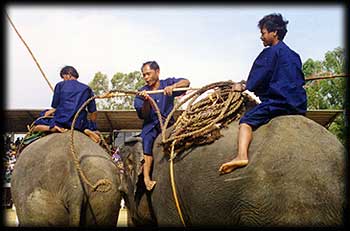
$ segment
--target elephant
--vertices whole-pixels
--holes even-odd
[[[33,142],[23,149],[19,156],[13,172],[11,183],[11,191],[19,222],[19,226],[31,227],[36,226],[42,227],[55,226],[83,226],[116,227],[122,194],[120,190],[121,180],[117,167],[113,162],[111,156],[100,146],[84,134],[78,131],[74,131],[74,149],[76,153],[80,167],[87,181],[81,180],[81,175],[78,174],[76,163],[71,152],[71,132],[59,133],[52,133]],[[94,184],[103,179],[110,184],[101,185],[93,190],[87,183]]]
[[[141,173],[142,163],[142,146],[140,138],[132,138],[121,147],[120,154],[125,164],[126,172],[125,177],[128,182],[128,200],[133,202],[129,213],[134,224],[142,225],[146,223],[159,226],[202,227],[251,227],[262,226],[267,227],[342,226],[344,222],[345,196],[345,149],[338,139],[325,128],[313,121],[301,115],[285,115],[276,117],[253,132],[253,139],[249,148],[249,164],[228,174],[220,175],[218,169],[221,164],[234,158],[237,148],[238,121],[234,121],[221,130],[222,137],[210,144],[197,146],[178,154],[174,160],[174,183],[178,200],[178,207],[175,202],[169,174],[169,155],[164,153],[161,143],[161,136],[157,137],[153,150],[154,163],[152,178],[157,182],[151,193],[144,189],[138,189],[143,180],[143,176],[136,177]],[[183,221],[180,219],[181,212]]]

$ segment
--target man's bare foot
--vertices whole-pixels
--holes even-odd
[[[85,128],[84,133],[90,137],[94,142],[99,143],[100,141],[101,140],[99,135],[92,131],[88,129],[86,129]]]
[[[55,125],[51,130],[53,132],[61,132],[62,133],[68,131],[68,129],[59,127],[60,126]]]
[[[248,160],[241,160],[233,159],[232,161],[228,162],[225,163],[220,166],[219,171],[222,174],[226,174],[231,172],[237,168],[243,167],[247,165],[248,164]]]
[[[145,181],[146,189],[149,191],[151,191],[154,187],[156,183],[156,181],[148,180],[143,180]]]

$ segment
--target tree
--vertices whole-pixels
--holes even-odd
[[[101,72],[97,72],[94,77],[92,81],[88,84],[94,92],[95,95],[101,95],[109,91],[109,86],[108,79],[106,74],[102,74]],[[109,107],[110,99],[97,99],[96,102],[97,109],[100,110],[108,109]]]
[[[314,80],[307,82],[306,89],[308,100],[308,109],[339,109],[344,110],[345,100],[345,93],[346,85],[345,78],[336,78],[332,79]],[[325,76],[341,74],[345,73],[345,50],[339,47],[326,53],[323,61],[315,61],[309,58],[303,65],[303,71],[306,77],[317,76]],[[342,143],[345,144],[345,126],[344,113],[336,118],[329,128],[330,131],[337,136]]]
[[[118,72],[114,74],[111,80],[111,84],[109,86],[107,75],[105,75],[100,72],[96,73],[93,80],[88,84],[93,90],[96,95],[101,95],[111,90],[136,90],[144,85],[144,81],[140,72],[139,71],[135,71],[128,74]],[[98,110],[127,110],[134,109],[133,104],[134,96],[124,96],[120,97],[116,97],[104,99],[98,99],[96,102]]]
[[[139,71],[135,71],[128,74],[121,73],[119,72],[114,75],[111,80],[112,88],[112,89],[117,90],[136,90],[143,86],[144,85],[144,81],[140,72]],[[134,97],[135,96],[122,96],[124,97],[120,97],[114,98],[114,101],[111,106],[111,109],[116,110],[120,110],[122,109],[127,110],[134,109],[133,105]]]

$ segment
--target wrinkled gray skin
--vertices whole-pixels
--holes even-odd
[[[180,205],[184,218],[186,226],[284,226],[336,226],[344,224],[343,215],[345,203],[345,178],[345,149],[335,136],[314,121],[302,116],[284,116],[275,118],[267,124],[262,126],[253,133],[254,137],[249,150],[249,165],[222,176],[218,171],[221,164],[232,159],[236,155],[237,143],[238,122],[231,123],[228,128],[221,130],[223,137],[211,144],[197,147],[178,156],[175,160],[174,166],[175,180]],[[154,211],[155,217],[147,216],[160,226],[183,226],[176,209],[170,184],[168,156],[163,154],[162,148],[157,145],[162,138],[158,136],[154,148],[154,164],[153,179],[158,182],[152,192],[151,199],[152,203],[148,205],[148,209]],[[132,163],[131,159],[137,160],[142,153],[141,142],[127,142],[123,148],[123,156],[126,150],[128,158],[128,171],[127,178],[132,172],[134,184],[136,171],[141,166],[136,162]],[[137,206],[129,208],[136,221],[142,225],[145,219],[141,220],[134,214],[147,217],[145,206],[141,209]],[[143,193],[144,202],[147,195]]]
[[[81,184],[73,159],[70,147],[70,138],[71,132],[50,134],[34,142],[25,148],[17,160],[11,182],[11,190],[20,226],[95,226],[116,226],[120,207],[121,195],[118,188],[120,184],[120,180],[116,167],[108,153],[102,148],[85,135],[76,131],[74,133],[74,140],[76,152],[79,157],[81,168],[93,185],[100,179],[109,179],[112,183],[111,191],[105,192],[92,191],[92,188],[85,184]]]

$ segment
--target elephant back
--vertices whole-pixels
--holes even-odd
[[[115,216],[111,219],[102,213],[97,214],[95,217],[100,223],[109,222],[115,223],[115,219],[120,201],[120,194],[117,195],[118,188],[120,181],[116,167],[108,153],[101,147],[84,134],[74,130],[74,149],[77,157],[77,161],[73,158],[71,142],[71,132],[61,133],[52,133],[28,145],[22,152],[15,165],[11,182],[13,199],[16,207],[20,223],[30,225],[74,225],[86,222],[91,222],[94,220],[88,217],[89,213],[81,213],[87,217],[83,221],[79,221],[81,215],[79,211],[84,208],[84,204],[86,200],[84,194],[89,194],[89,203],[91,208],[98,206],[104,205],[104,209],[111,211],[109,214]],[[107,179],[111,182],[110,189],[107,193],[102,193],[93,190],[81,176],[80,172],[93,184],[102,179]],[[45,215],[40,215],[42,211],[46,211],[43,207],[51,207],[50,212]],[[73,215],[73,210],[78,212]],[[74,221],[78,219],[77,224]],[[69,211],[70,214],[65,214]]]
[[[222,137],[213,143],[196,147],[177,156],[174,162],[174,177],[181,210],[188,225],[259,225],[283,226],[290,225],[294,226],[303,225],[341,225],[344,202],[345,149],[335,136],[326,129],[313,121],[303,116],[292,115],[276,117],[253,132],[253,139],[249,148],[249,164],[228,174],[220,175],[218,171],[220,165],[234,158],[237,153],[237,146],[238,122],[233,122],[225,129],[221,129]],[[169,156],[163,153],[159,145],[154,146],[154,179],[157,183],[152,196],[153,205],[159,224],[169,224],[182,225],[174,203],[169,174]],[[155,142],[160,144],[160,136]]]

